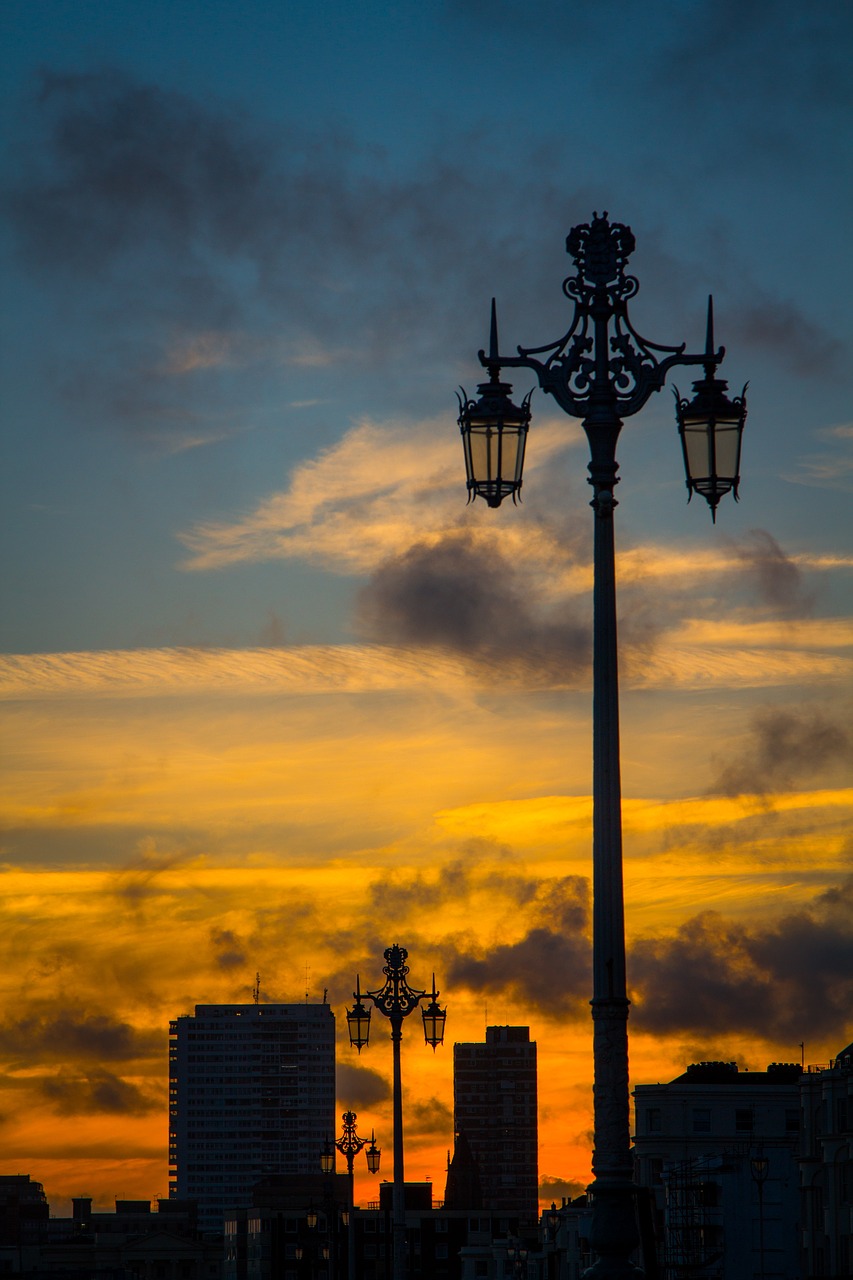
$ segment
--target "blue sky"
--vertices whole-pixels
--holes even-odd
[[[253,643],[266,615],[286,608],[283,572],[245,568],[243,581],[190,581],[180,570],[179,535],[195,522],[243,511],[365,415],[379,421],[446,414],[453,431],[453,385],[479,376],[472,356],[485,338],[488,298],[497,293],[506,344],[546,342],[565,328],[565,232],[603,206],[638,237],[636,323],[654,341],[702,343],[704,297],[713,291],[731,385],[752,382],[742,510],[728,515],[730,533],[756,525],[816,547],[846,522],[847,415],[850,165],[844,142],[849,118],[843,49],[848,7],[775,5],[771,24],[762,5],[657,4],[646,10],[469,4],[344,6],[47,4],[4,7],[12,222],[5,227],[7,298],[6,362],[12,573],[24,606],[7,614],[4,645],[14,651],[164,642]],[[678,482],[667,393],[623,436],[623,513],[628,536],[685,520],[680,501],[658,502],[658,485]],[[348,602],[340,583],[328,583],[309,613],[319,637],[339,631]],[[292,564],[286,568],[304,610],[313,593]],[[207,358],[188,374],[180,360],[204,340]],[[135,115],[136,131],[122,137],[124,111]],[[706,536],[691,511],[686,537]],[[135,163],[141,191],[124,187]]]
[[[522,507],[467,506],[454,388],[475,389],[493,294],[505,350],[548,343],[568,328],[566,233],[604,209],[635,231],[633,323],[651,341],[701,350],[709,292],[732,393],[750,381],[740,504],[688,505],[669,388],[626,425],[620,443],[619,554],[628,939],[636,939],[636,1079],[659,1078],[661,1061],[795,1056],[803,1040],[824,1057],[851,1038],[843,1020],[853,943],[839,904],[850,894],[851,620],[851,8],[846,2],[480,3],[7,2],[2,6],[3,540],[2,694],[6,713],[3,853],[10,917],[3,1000],[27,999],[46,1057],[21,1075],[19,1024],[0,1020],[0,1048],[15,1088],[106,1136],[85,1167],[45,1131],[11,1120],[9,1159],[42,1161],[59,1193],[143,1191],[162,1176],[160,1028],[198,1000],[248,998],[259,966],[278,998],[300,997],[307,958],[340,1007],[353,971],[379,962],[389,928],[453,990],[456,1038],[480,1036],[484,1001],[502,1018],[533,1022],[548,1069],[567,1084],[542,1096],[550,1130],[540,1172],[571,1182],[586,1177],[589,1075],[583,950],[566,940],[588,926],[590,512],[583,433],[535,393]],[[436,1176],[449,1140],[448,1075],[436,1055],[416,1086],[439,1120],[413,1139],[418,1172]],[[109,1087],[80,1047],[111,1017],[134,1031]],[[688,947],[729,1003],[686,999],[678,984]],[[802,1014],[802,977],[784,959],[815,937],[813,985],[826,993]],[[353,1070],[344,1103],[387,1107],[381,1079]],[[53,1027],[72,990],[84,1020],[62,1056]],[[557,956],[564,994],[550,1002],[540,978]],[[351,886],[384,912],[365,932]],[[646,992],[670,991],[657,1016]]]

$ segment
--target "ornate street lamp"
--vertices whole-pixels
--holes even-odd
[[[402,1023],[428,996],[427,992],[411,988],[406,981],[408,951],[396,944],[384,951],[386,981],[382,988],[361,993],[358,975],[354,1008],[346,1012],[351,1043],[359,1051],[368,1044],[371,1010],[362,1003],[367,999],[390,1021],[393,1052],[393,1136],[394,1154],[392,1215],[393,1221],[393,1280],[405,1280],[406,1260],[405,1233],[405,1191],[403,1161],[401,1058]],[[438,993],[433,975],[432,991],[429,995],[430,1004],[422,1011],[425,1041],[434,1048],[443,1041],[446,1012],[437,1005]]]
[[[358,1135],[356,1122],[357,1116],[355,1112],[348,1110],[342,1114],[342,1135],[334,1144],[345,1158],[347,1166],[349,1195],[345,1226],[351,1227],[348,1234],[348,1270],[349,1280],[354,1280],[355,1275],[354,1224],[353,1218],[354,1202],[354,1159],[367,1145],[366,1158],[369,1172],[374,1175],[379,1171],[381,1152],[376,1145],[374,1132],[372,1130],[370,1142]]]
[[[650,342],[636,331],[628,316],[628,301],[638,292],[639,282],[624,270],[636,243],[630,227],[609,221],[606,213],[572,229],[565,244],[577,270],[562,286],[575,308],[570,328],[560,339],[543,346],[517,349],[515,357],[500,357],[493,304],[489,355],[479,351],[479,362],[490,371],[490,383],[482,385],[480,402],[460,401],[459,423],[464,443],[469,496],[483,496],[492,507],[520,490],[523,443],[529,420],[529,395],[519,411],[508,404],[508,388],[500,380],[501,367],[529,368],[564,412],[581,420],[590,445],[589,482],[593,488],[594,534],[593,717],[593,911],[594,1137],[591,1244],[598,1257],[589,1274],[597,1279],[624,1278],[638,1274],[630,1259],[639,1242],[634,1201],[630,1128],[622,857],[614,527],[617,440],[625,418],[639,412],[675,366],[704,365],[704,378],[695,383],[692,403],[676,397],[689,493],[698,492],[708,500],[713,517],[720,498],[730,490],[737,498],[741,437],[746,416],[745,397],[728,400],[725,383],[714,377],[725,350],[714,351],[711,305],[704,354],[685,354],[685,343],[675,348]],[[495,471],[493,437],[507,420],[514,424],[515,458],[510,468],[502,457],[500,476]],[[489,388],[494,389],[495,414],[487,419]],[[484,433],[489,441],[489,450],[474,444]]]

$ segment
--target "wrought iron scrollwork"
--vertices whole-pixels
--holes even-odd
[[[527,367],[535,371],[540,385],[569,415],[585,419],[605,409],[620,420],[639,411],[654,391],[660,391],[672,366],[706,363],[709,355],[685,354],[685,344],[670,346],[654,343],[640,335],[629,320],[627,304],[638,292],[639,281],[625,269],[637,242],[629,226],[609,222],[606,210],[601,216],[595,213],[592,222],[575,226],[567,237],[566,247],[578,271],[563,282],[563,293],[574,303],[574,314],[568,331],[553,343],[531,348],[518,347],[516,357],[498,357],[500,367]],[[481,364],[486,365],[496,357],[480,351]],[[718,362],[724,355],[722,347],[713,357]]]

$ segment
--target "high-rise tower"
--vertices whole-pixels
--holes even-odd
[[[454,1125],[456,1134],[463,1133],[478,1167],[484,1208],[518,1213],[525,1224],[534,1225],[538,1217],[538,1157],[537,1046],[529,1040],[529,1027],[487,1027],[485,1042],[454,1044]]]
[[[252,1186],[267,1174],[316,1174],[324,1141],[335,1129],[335,1019],[328,1004],[297,1004],[204,1005],[170,1023],[170,1196],[198,1200],[201,1229],[221,1232],[224,1209],[250,1206]]]

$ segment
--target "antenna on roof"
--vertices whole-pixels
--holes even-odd
[[[259,1004],[260,992],[260,975],[258,971],[256,974],[255,983],[253,987],[253,1001],[256,1006]]]

